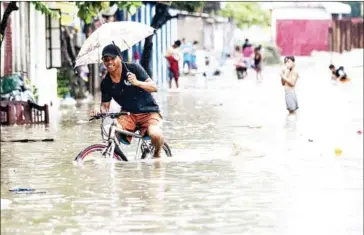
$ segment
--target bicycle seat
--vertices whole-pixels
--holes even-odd
[[[124,144],[125,145],[130,145],[129,141],[125,138],[127,137],[123,135],[121,135],[120,142]],[[150,136],[146,135],[145,135],[141,138],[146,141],[147,141],[151,140]],[[140,134],[141,129],[142,128],[138,125],[137,124],[135,131],[135,132],[139,132]]]
[[[125,136],[121,136],[119,140],[122,144],[126,145],[130,145],[130,142],[126,140]]]
[[[126,140],[125,136],[121,136],[120,140],[119,140],[122,144],[126,145],[130,145],[130,142]],[[147,135],[146,135],[141,138],[146,141],[147,141],[151,140],[149,136]]]

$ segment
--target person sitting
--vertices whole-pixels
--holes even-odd
[[[329,67],[330,71],[331,69],[332,75],[332,80],[339,81],[345,81],[347,79],[347,75],[344,70],[344,68],[345,67],[341,66],[337,69],[336,68],[332,63]]]

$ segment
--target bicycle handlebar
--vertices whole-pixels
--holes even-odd
[[[130,115],[130,112],[126,112],[122,111],[123,112],[111,113],[99,113],[94,116],[90,117],[92,118],[88,120],[91,121],[95,119],[98,119],[107,117],[111,117],[112,119],[117,118],[122,115]]]

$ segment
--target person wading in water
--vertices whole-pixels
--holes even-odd
[[[256,71],[256,75],[257,81],[261,81],[262,79],[261,71],[262,69],[262,63],[263,57],[261,53],[259,48],[258,47],[254,49],[254,70]]]
[[[178,49],[181,45],[180,39],[174,42],[174,43],[167,51],[165,57],[167,60],[169,64],[169,88],[172,88],[172,79],[174,78],[176,85],[177,89],[179,86],[178,82],[179,76],[179,67],[178,63],[180,59],[179,55],[179,51]]]
[[[284,85],[285,91],[285,98],[287,110],[289,111],[289,115],[294,114],[297,109],[299,108],[298,105],[297,98],[295,90],[296,83],[299,76],[297,72],[295,70],[295,58],[292,56],[288,56],[284,58],[284,62],[286,67],[280,74],[281,78],[281,83],[283,87]]]

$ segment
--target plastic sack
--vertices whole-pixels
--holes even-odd
[[[20,76],[16,74],[12,74],[14,75],[8,75],[0,78],[0,94],[6,94],[16,90],[22,90],[23,82]]]

